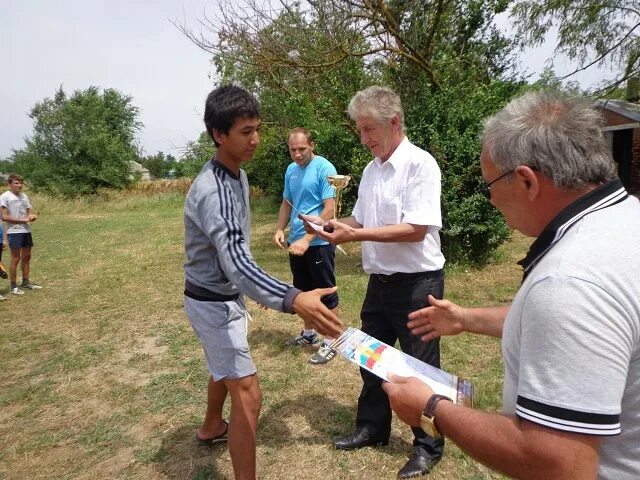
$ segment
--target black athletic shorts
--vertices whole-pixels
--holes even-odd
[[[289,254],[290,265],[293,276],[293,285],[297,288],[303,291],[309,291],[318,288],[326,288],[336,286],[335,275],[335,245],[327,244],[329,245],[311,246],[303,256],[298,256]],[[336,308],[339,303],[338,293],[336,293],[322,297],[322,302],[330,309]]]

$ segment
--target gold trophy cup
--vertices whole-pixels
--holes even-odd
[[[334,214],[334,220],[340,218],[341,214],[341,201],[342,191],[349,183],[351,179],[351,175],[329,175],[327,178],[329,183],[335,190],[336,196]],[[347,255],[346,251],[339,245],[335,247],[344,254]],[[333,231],[333,227],[325,227],[325,229],[329,231]]]
[[[335,189],[336,195],[336,206],[334,210],[334,219],[340,218],[341,214],[341,201],[342,191],[349,183],[351,179],[351,175],[329,175],[327,178],[330,185]]]

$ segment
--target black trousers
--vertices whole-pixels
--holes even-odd
[[[398,339],[402,351],[435,367],[440,367],[440,358],[439,339],[424,343],[420,338],[411,334],[406,325],[409,312],[428,306],[427,296],[430,294],[437,298],[443,298],[444,290],[444,271],[438,271],[407,274],[399,273],[391,275],[370,275],[366,295],[361,311],[362,331],[393,347]],[[391,432],[392,412],[388,398],[381,386],[383,381],[363,368],[360,372],[363,380],[363,387],[359,397],[356,424],[357,429],[365,429],[376,439],[381,441],[388,440]],[[444,448],[444,438],[435,439],[427,435],[419,428],[412,428],[414,435],[414,450],[424,456],[438,458],[442,456]]]

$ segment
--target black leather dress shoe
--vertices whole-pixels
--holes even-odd
[[[385,446],[388,444],[388,440],[379,440],[372,437],[365,429],[360,429],[347,436],[334,441],[333,445],[336,449],[345,450],[353,450],[369,446]]]
[[[426,475],[431,471],[434,466],[438,463],[439,459],[436,459],[415,453],[414,452],[405,465],[398,471],[398,478],[403,479],[416,477]]]

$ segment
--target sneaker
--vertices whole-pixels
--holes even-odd
[[[7,298],[4,296],[0,294],[0,301],[5,301]]]
[[[19,288],[17,287],[13,287],[12,289],[11,287],[10,293],[16,295],[23,295],[25,292]]]
[[[34,290],[38,290],[44,288],[41,286],[36,284],[29,282],[31,283],[24,284],[24,283],[19,286],[23,289]]]
[[[337,354],[337,350],[333,349],[327,345],[323,345],[323,346],[319,348],[317,352],[312,356],[310,358],[308,362],[311,364],[318,365],[325,364],[332,360]]]
[[[0,263],[0,278],[7,279],[8,277],[8,275],[2,263]]]
[[[321,341],[318,337],[317,332],[307,336],[303,335],[303,331],[301,331],[300,334],[295,337],[291,340],[286,343],[286,346],[293,347],[297,346],[306,347],[313,347],[317,348],[321,345]]]

